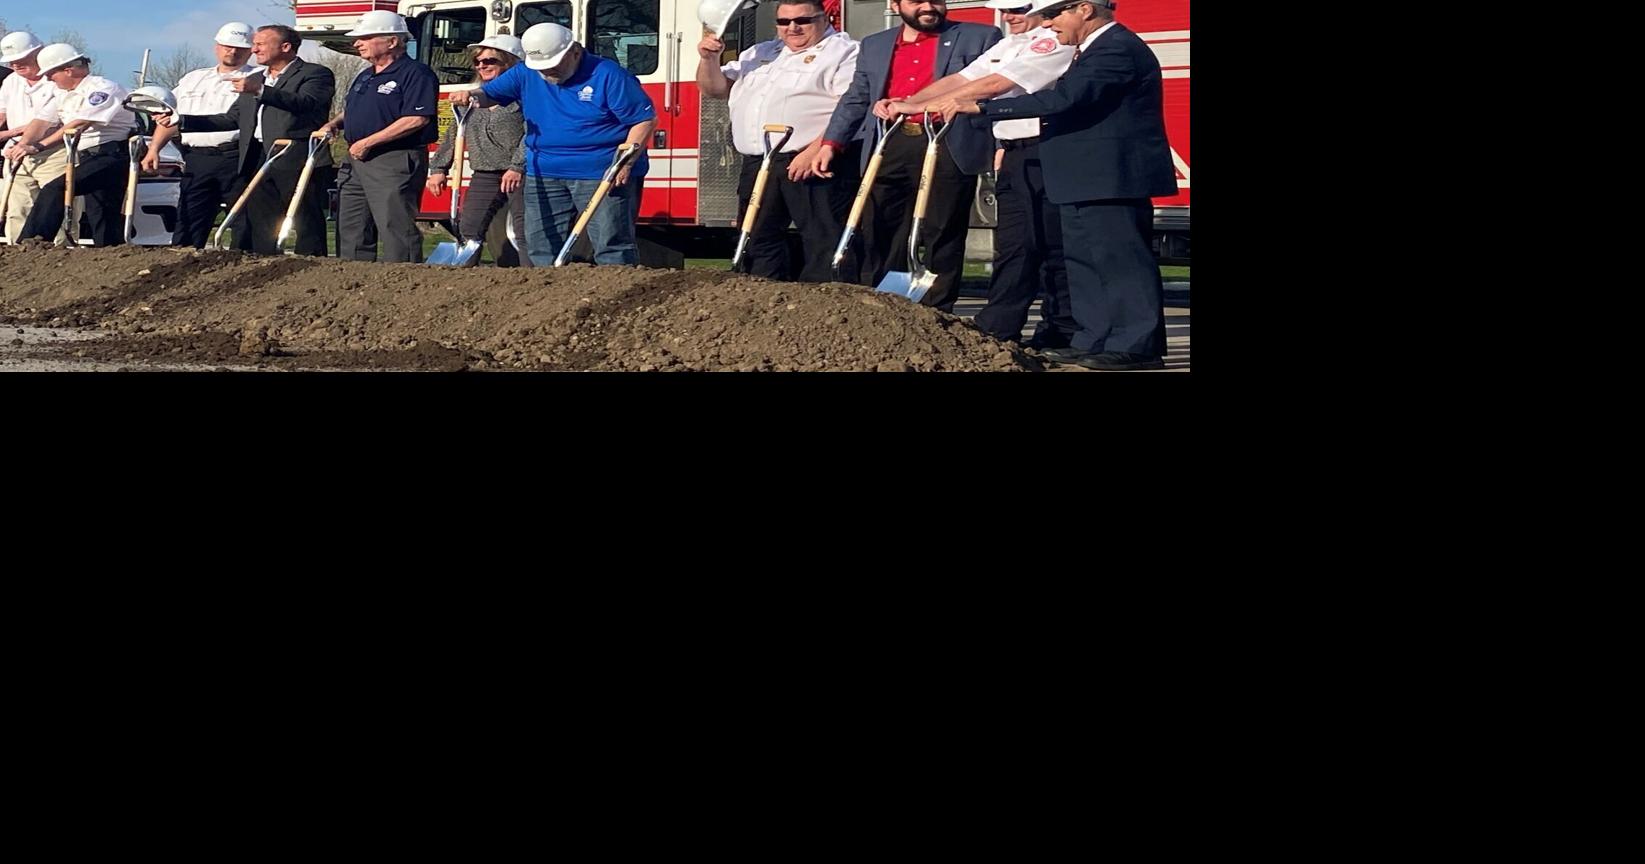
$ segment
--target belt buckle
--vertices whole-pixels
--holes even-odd
[[[916,137],[923,136],[925,133],[923,125],[916,122],[903,122],[899,127],[900,132],[905,135]]]

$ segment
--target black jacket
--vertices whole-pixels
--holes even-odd
[[[293,149],[304,159],[307,154],[307,140],[314,131],[329,121],[335,85],[333,73],[325,66],[294,58],[274,84],[264,86],[258,95],[242,94],[225,114],[181,116],[181,132],[239,131],[239,163],[241,170],[245,171],[249,148],[258,122],[258,107],[262,106],[263,138],[265,145],[280,138],[293,138]],[[328,167],[331,163],[329,149],[323,149],[316,165]]]
[[[1131,199],[1173,195],[1178,191],[1163,119],[1163,90],[1160,66],[1152,50],[1131,31],[1117,23],[1093,41],[1052,89],[1014,98],[981,102],[981,111],[990,121],[1041,116],[1040,154],[1048,201],[1060,204],[1102,199]]]

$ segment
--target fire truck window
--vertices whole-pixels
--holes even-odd
[[[597,55],[615,60],[629,71],[637,75],[651,74],[657,70],[659,62],[659,22],[660,0],[592,0],[589,6],[592,23],[591,33],[593,43],[590,47]]]
[[[532,26],[542,23],[552,23],[571,28],[572,22],[572,4],[567,0],[553,0],[553,2],[545,2],[516,4],[517,20],[513,35],[521,35]]]
[[[411,28],[422,37],[418,41],[416,58],[433,68],[440,84],[468,83],[476,77],[467,50],[468,46],[486,37],[487,11],[482,8],[468,8],[430,13],[422,18],[421,27]]]

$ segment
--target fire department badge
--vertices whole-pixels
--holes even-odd
[[[98,91],[93,93],[87,98],[87,102],[92,106],[97,106],[102,104],[110,98],[109,93]]]
[[[1056,48],[1058,43],[1056,39],[1050,37],[1046,37],[1033,42],[1030,47],[1030,50],[1037,54],[1048,54],[1053,52]]]
[[[814,62],[817,56],[813,54],[808,54],[804,59],[804,64],[810,64]]]

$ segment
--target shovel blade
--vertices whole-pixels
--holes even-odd
[[[443,242],[438,244],[424,261],[424,265],[455,265],[459,251],[456,242]]]
[[[482,245],[481,241],[476,239],[467,241],[455,251],[455,259],[451,262],[456,266],[466,266],[476,261]]]
[[[928,271],[914,273],[893,271],[887,273],[874,291],[894,294],[905,298],[918,304],[935,282],[936,275]]]

